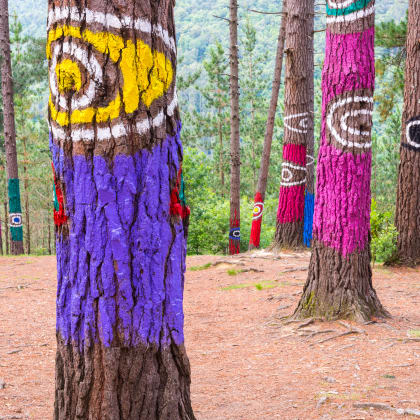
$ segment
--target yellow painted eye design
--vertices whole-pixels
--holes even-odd
[[[47,57],[50,61],[50,96],[49,105],[51,118],[60,126],[64,127],[70,124],[85,124],[95,122],[100,123],[119,118],[122,108],[128,115],[139,109],[140,101],[147,107],[167,92],[173,80],[173,68],[170,60],[162,52],[154,51],[140,39],[134,42],[108,32],[94,32],[74,26],[62,25],[49,31],[47,45]],[[101,88],[108,77],[115,77],[115,96],[108,100],[104,100]],[[61,38],[71,38],[59,44],[53,42]],[[104,68],[114,68],[109,76]],[[122,75],[122,82],[118,79],[117,72]],[[123,92],[120,98],[119,86]]]
[[[262,216],[264,209],[264,203],[262,202],[257,202],[254,207],[253,210],[253,215],[252,219],[255,220],[257,220],[262,217]]]

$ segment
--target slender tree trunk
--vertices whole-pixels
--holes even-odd
[[[11,238],[11,253],[15,255],[24,254],[23,243],[22,214],[20,198],[20,191],[18,175],[18,167],[16,145],[16,138],[14,108],[13,95],[13,83],[11,63],[9,32],[8,5],[8,0],[0,0],[0,46],[1,66],[2,89],[4,124],[4,133],[8,186],[10,228]]]
[[[420,263],[420,0],[409,0],[406,51],[407,56],[406,61],[404,103],[401,150],[396,210],[396,224],[398,231],[398,252],[399,262],[405,265],[412,266]]]
[[[7,188],[5,188],[5,200],[3,204],[4,204],[4,214],[5,226],[6,226],[4,230],[5,232],[5,250],[7,256],[9,253],[9,230],[7,227],[7,222],[9,219],[8,209],[7,198]]]
[[[231,255],[240,253],[240,142],[239,119],[239,73],[238,50],[238,37],[237,33],[238,27],[238,18],[237,14],[238,8],[237,0],[230,0],[230,21],[229,25],[230,31],[230,80],[231,102],[231,174],[230,197],[230,222],[229,245],[229,250]]]
[[[307,248],[311,246],[313,227],[314,201],[315,199],[315,171],[314,150],[315,146],[314,141],[314,124],[312,123],[308,128],[307,149],[306,166],[307,170],[305,195],[304,214],[304,220],[303,241]],[[309,24],[311,33],[311,49],[308,53],[308,58],[310,61],[309,68],[310,99],[309,113],[314,116],[314,2],[310,2],[309,6],[311,15]]]
[[[221,108],[219,108],[218,111],[218,126],[219,148],[219,167],[221,186],[221,195],[223,198],[225,191],[225,182],[224,167],[223,146],[223,142],[222,121],[222,115]]]
[[[28,174],[27,169],[28,160],[27,149],[26,138],[27,137],[23,136],[22,141],[23,141],[24,155],[24,164],[23,168],[24,174],[24,194],[25,216],[26,234],[26,238],[27,254],[29,255],[31,252],[31,245],[30,222],[29,198]]]
[[[51,239],[51,224],[49,218],[47,218],[48,234],[48,254],[50,255],[52,254]]]
[[[49,0],[47,55],[49,62],[51,96],[49,104],[50,143],[55,171],[57,262],[58,266],[56,375],[54,420],[92,419],[115,420],[194,419],[190,398],[190,368],[184,345],[183,322],[183,298],[188,210],[183,201],[181,129],[175,86],[176,74],[176,51],[173,0],[141,0],[89,2],[89,8],[69,7],[67,1]]]
[[[274,247],[297,247],[303,245],[304,193],[306,182],[306,163],[307,145],[310,141],[310,128],[313,124],[313,114],[310,109],[313,104],[311,97],[312,92],[313,60],[310,56],[313,49],[312,44],[313,22],[313,2],[309,0],[287,0],[286,49],[286,62],[284,110],[284,135],[283,160],[276,232],[274,242]]]
[[[339,3],[334,9],[327,4],[326,54],[322,78],[323,110],[321,140],[317,170],[317,192],[314,219],[314,242],[308,277],[301,300],[294,314],[296,318],[308,317],[345,318],[368,321],[372,316],[386,316],[387,312],[383,308],[372,285],[372,275],[370,263],[370,192],[373,97],[375,73],[374,62],[374,0],[356,2],[345,7]]]
[[[271,100],[268,112],[266,127],[263,150],[260,167],[257,187],[254,199],[254,206],[251,231],[249,246],[249,250],[258,248],[260,244],[261,228],[264,208],[264,204],[269,168],[272,142],[277,105],[281,81],[281,77],[283,64],[283,56],[285,37],[285,32],[287,16],[286,0],[284,0],[282,9],[283,13],[278,36],[274,75],[273,79]]]

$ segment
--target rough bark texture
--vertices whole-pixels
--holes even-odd
[[[341,318],[347,318],[362,322],[374,316],[385,316],[386,313],[380,303],[372,284],[372,274],[370,264],[366,265],[366,260],[370,260],[369,244],[361,251],[354,252],[343,259],[341,253],[334,249],[326,247],[315,239],[313,246],[308,281],[302,298],[296,313],[302,318],[317,317],[330,319]]]
[[[0,0],[0,44],[2,91],[4,124],[4,133],[7,173],[8,182],[9,212],[11,240],[11,253],[15,255],[24,254],[23,243],[22,216],[20,198],[20,192],[18,174],[18,167],[16,145],[16,137],[14,113],[13,82],[11,64],[9,29],[8,4],[8,0]]]
[[[314,202],[315,196],[315,178],[314,145],[314,124],[311,124],[308,128],[307,151],[306,167],[307,169],[304,211],[304,218],[303,241],[307,248],[311,246],[313,227]],[[310,102],[309,111],[311,115],[314,115],[314,31],[314,2],[310,2],[310,14],[311,46],[311,51],[308,53],[310,61],[309,69],[310,73],[309,78],[309,82],[311,91],[310,96]]]
[[[5,222],[6,226],[4,230],[5,232],[5,250],[7,256],[9,253],[9,230],[7,227],[7,221],[9,220],[8,211],[8,207],[6,198],[3,204],[4,204],[4,212]],[[7,191],[5,188],[5,198],[7,195]]]
[[[25,240],[26,244],[26,253],[29,255],[31,252],[31,237],[30,220],[29,197],[29,188],[27,168],[28,163],[27,146],[27,141],[25,137],[22,138],[24,153],[24,161],[23,165],[24,179],[24,200],[25,216],[26,238]]]
[[[269,168],[274,125],[279,93],[281,82],[281,78],[283,63],[283,57],[287,15],[286,0],[284,0],[282,8],[282,18],[280,26],[277,44],[277,48],[271,98],[267,119],[264,143],[258,180],[257,190],[255,194],[251,232],[249,246],[249,250],[259,248],[260,242],[262,218],[263,218],[264,204]]]
[[[328,0],[327,7],[326,55],[322,77],[323,109],[321,141],[317,170],[317,192],[314,219],[314,247],[304,292],[294,316],[298,318],[313,316],[367,320],[374,316],[387,316],[386,312],[380,303],[372,286],[372,275],[370,265],[370,219],[371,135],[374,82],[374,0],[334,3]]]
[[[402,136],[396,211],[396,225],[399,233],[398,240],[398,259],[400,263],[411,266],[420,263],[420,2],[416,0],[410,0],[409,5],[406,50],[407,54],[405,76],[404,109],[402,120]]]
[[[229,24],[230,32],[230,85],[231,107],[231,140],[230,138],[231,159],[230,212],[229,251],[231,255],[240,253],[240,143],[239,120],[239,74],[238,51],[238,15],[237,17],[238,7],[237,0],[230,0],[230,20]]]
[[[313,90],[313,61],[311,57],[313,49],[312,35],[313,31],[313,3],[309,0],[287,0],[286,49],[286,62],[284,110],[284,137],[283,162],[276,230],[274,245],[278,247],[297,247],[303,245],[304,195],[306,180],[306,150],[313,124],[313,119],[311,94]]]
[[[49,61],[50,83],[49,119],[56,199],[54,214],[58,268],[57,317],[56,394],[54,416],[55,420],[92,419],[126,420],[131,419],[194,419],[190,401],[190,369],[184,346],[183,323],[183,298],[188,210],[185,204],[181,169],[182,159],[181,129],[175,88],[176,54],[173,0],[148,1],[85,1],[81,8],[67,2],[49,0],[47,55]]]

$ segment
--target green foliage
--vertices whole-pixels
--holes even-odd
[[[241,272],[241,270],[229,269],[228,271],[227,269],[227,274],[230,276],[235,276]]]
[[[205,270],[211,267],[213,265],[210,263],[205,264],[200,266],[193,266],[189,268],[189,271],[200,271]]]
[[[389,210],[394,208],[396,194],[398,171],[399,157],[399,147],[401,135],[401,113],[399,107],[395,107],[394,112],[383,125],[383,133],[379,135],[373,134],[373,160],[372,183],[372,192],[376,202],[381,210]]]
[[[386,262],[394,257],[397,249],[396,244],[398,233],[393,221],[393,215],[390,211],[382,212],[378,211],[375,200],[372,200],[371,221],[370,219],[372,240],[371,244],[372,258],[373,262]]]
[[[378,102],[378,110],[380,117],[382,123],[392,114],[394,107],[400,103],[403,96],[404,84],[404,73],[406,53],[405,50],[405,44],[407,33],[407,14],[404,19],[399,22],[392,20],[388,22],[382,22],[376,26],[375,43],[377,47],[380,47],[381,54],[376,61],[376,74],[381,82],[380,87],[376,92],[375,97]]]

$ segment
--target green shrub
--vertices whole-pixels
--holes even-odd
[[[371,221],[371,230],[372,240],[371,244],[372,258],[372,262],[386,262],[390,261],[395,257],[397,248],[397,239],[398,233],[393,221],[393,214],[389,211],[382,212],[378,210],[375,200],[372,200]]]

